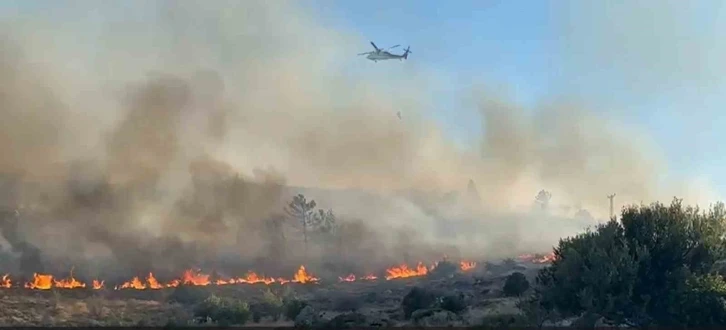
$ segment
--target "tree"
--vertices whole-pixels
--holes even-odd
[[[677,198],[669,207],[656,203],[649,206],[631,207],[623,210],[620,222],[613,220],[575,237],[561,240],[554,252],[556,257],[552,265],[542,270],[537,277],[537,293],[541,306],[558,311],[566,316],[587,313],[600,315],[619,324],[626,324],[638,327],[655,326],[726,326],[726,287],[720,278],[711,274],[717,261],[726,258],[724,235],[726,231],[726,212],[723,204],[719,204],[707,213],[691,207],[684,208]]]
[[[314,214],[313,219],[313,225],[316,230],[320,233],[326,235],[333,235],[335,232],[337,223],[336,222],[336,217],[331,209],[327,211],[320,209]]]
[[[506,277],[505,283],[503,287],[503,293],[507,296],[519,296],[521,295],[530,288],[530,284],[526,277],[523,273],[519,272],[515,272]]]
[[[300,194],[294,196],[285,209],[286,213],[290,216],[299,221],[302,226],[303,230],[304,243],[305,255],[307,255],[308,230],[312,223],[314,217],[312,217],[316,204],[314,200],[307,201],[304,195]]]
[[[541,209],[546,209],[552,196],[551,193],[545,190],[540,190],[538,194],[537,194],[535,198],[535,202],[540,205]]]

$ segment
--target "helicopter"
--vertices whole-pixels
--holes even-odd
[[[401,46],[397,45],[385,49],[381,49],[376,46],[374,42],[371,41],[370,43],[375,50],[374,51],[366,52],[357,55],[367,55],[366,58],[375,62],[382,60],[387,60],[396,59],[403,60],[408,58],[408,54],[412,53],[410,50],[410,46],[407,47],[402,55],[391,54],[388,50]]]

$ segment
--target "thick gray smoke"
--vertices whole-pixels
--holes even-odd
[[[461,151],[420,111],[430,99],[418,68],[407,63],[385,79],[343,73],[356,45],[366,45],[364,38],[328,27],[291,1],[152,2],[131,0],[126,6],[79,1],[52,15],[19,15],[5,20],[0,48],[0,130],[0,170],[9,178],[22,180],[7,197],[20,211],[20,221],[11,211],[2,233],[17,252],[38,261],[19,265],[25,273],[47,264],[68,267],[90,260],[113,260],[117,266],[134,272],[185,267],[257,264],[270,268],[310,261],[300,254],[299,227],[281,211],[293,194],[301,193],[338,213],[345,239],[310,248],[315,256],[335,249],[339,260],[356,260],[350,267],[448,256],[499,257],[516,250],[547,249],[559,236],[572,234],[588,224],[571,219],[576,210],[562,211],[556,205],[580,205],[602,218],[607,210],[606,195],[616,191],[620,202],[634,202],[671,197],[668,192],[687,197],[684,183],[668,182],[666,191],[659,176],[665,169],[653,147],[637,142],[641,137],[576,106],[552,104],[530,112],[492,93],[478,91],[484,131],[480,150]],[[553,191],[551,212],[529,210],[539,189]],[[17,242],[29,243],[41,252],[26,252]],[[471,179],[478,194],[463,196]],[[402,121],[396,111],[407,114]]]

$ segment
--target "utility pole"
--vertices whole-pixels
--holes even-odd
[[[613,194],[612,194],[607,196],[609,200],[610,204],[610,219],[615,219],[614,216],[614,205],[613,201],[615,196],[617,195]]]

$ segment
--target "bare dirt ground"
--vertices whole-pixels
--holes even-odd
[[[399,326],[412,325],[481,325],[481,319],[489,315],[508,315],[520,313],[516,306],[517,298],[504,297],[501,291],[507,275],[517,271],[522,272],[532,283],[540,265],[519,265],[484,269],[480,267],[468,272],[458,273],[441,278],[433,278],[425,276],[392,280],[307,284],[263,285],[240,285],[187,287],[183,293],[179,288],[156,290],[119,290],[58,289],[46,290],[8,289],[0,290],[0,326],[150,326],[187,325],[197,324],[194,315],[195,306],[211,295],[239,300],[247,303],[251,306],[264,300],[265,294],[294,296],[308,305],[296,318],[290,319],[283,316],[276,320],[267,317],[246,321],[245,326],[292,326],[300,322],[317,325],[333,322],[338,327],[346,325],[361,326],[382,325]],[[406,317],[401,306],[402,300],[414,286],[442,294],[455,294],[464,298],[466,308],[458,313],[436,310],[415,312],[412,317]]]

